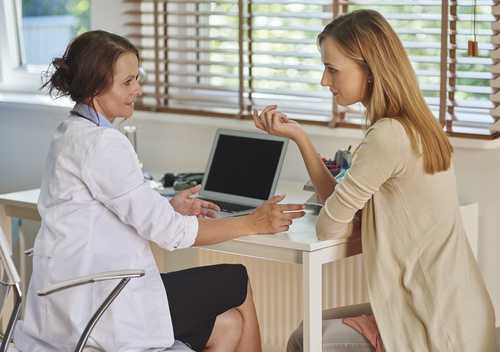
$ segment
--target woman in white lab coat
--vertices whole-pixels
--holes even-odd
[[[59,125],[52,141],[44,171],[38,208],[42,221],[34,246],[33,273],[28,292],[24,322],[16,331],[15,342],[22,352],[72,351],[88,320],[109,293],[114,284],[98,283],[68,290],[43,298],[36,295],[38,290],[60,281],[104,271],[132,269],[144,269],[146,276],[131,281],[105,313],[92,333],[89,344],[107,351],[163,351],[180,339],[195,350],[234,351],[261,351],[258,322],[245,268],[239,265],[222,265],[198,268],[160,275],[150,248],[150,240],[168,250],[220,242],[246,234],[273,233],[286,230],[294,218],[302,216],[302,205],[278,205],[284,196],[274,196],[250,215],[234,218],[210,219],[218,209],[216,205],[192,198],[197,189],[181,193],[169,201],[150,188],[143,178],[136,154],[128,140],[110,125],[115,117],[132,117],[135,99],[142,94],[138,80],[139,55],[136,48],[124,38],[102,31],[91,31],[78,36],[68,47],[63,57],[53,60],[54,70],[46,84],[51,93],[70,96],[76,104],[69,117]],[[300,210],[290,214],[286,210]]]

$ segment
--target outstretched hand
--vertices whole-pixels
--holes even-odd
[[[217,214],[221,209],[214,203],[196,198],[197,193],[201,190],[201,184],[196,186],[176,193],[176,195],[169,201],[175,210],[183,215],[197,216],[201,216],[213,218],[217,217]]]
[[[250,216],[252,216],[254,225],[257,233],[264,234],[274,233],[288,231],[290,225],[292,224],[293,220],[304,216],[305,214],[303,204],[277,204],[285,198],[285,195],[277,195],[272,197],[257,208]]]

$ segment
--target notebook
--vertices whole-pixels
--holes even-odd
[[[221,216],[228,216],[241,215],[251,211],[274,194],[281,171],[288,143],[288,138],[272,136],[262,133],[223,129],[217,129],[205,172],[199,197],[217,203],[221,208]]]

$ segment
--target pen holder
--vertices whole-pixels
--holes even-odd
[[[337,182],[341,182],[352,163],[351,145],[345,150],[338,150],[335,154],[334,159],[330,159],[322,158],[322,160],[328,169],[335,178]],[[311,191],[315,193],[306,201],[306,205],[314,206],[321,208],[322,204],[318,197],[314,186],[310,180],[304,185],[303,189],[307,191]]]

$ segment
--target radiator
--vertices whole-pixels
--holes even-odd
[[[222,263],[240,263],[246,266],[249,273],[261,329],[264,352],[285,352],[286,343],[291,332],[296,329],[303,316],[302,266],[295,264],[287,264],[227,254],[199,250],[197,258],[199,265],[206,265]],[[323,266],[323,305],[324,309],[354,304],[368,302],[367,290],[362,269],[361,255],[358,255]]]

